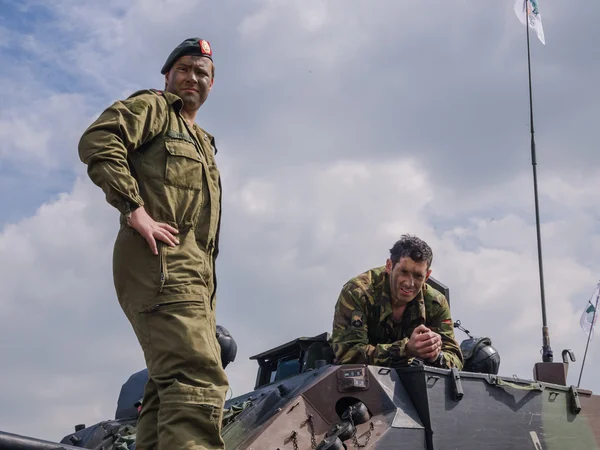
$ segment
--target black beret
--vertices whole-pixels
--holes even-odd
[[[166,74],[177,60],[181,57],[187,55],[195,55],[207,57],[212,61],[212,50],[209,42],[197,37],[187,39],[177,46],[170,54],[161,70],[161,74]]]

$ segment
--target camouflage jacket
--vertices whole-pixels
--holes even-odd
[[[406,354],[406,345],[414,329],[422,324],[441,335],[443,359],[442,364],[425,363],[429,365],[438,365],[444,368],[456,367],[460,370],[463,365],[463,358],[459,345],[455,339],[449,305],[444,295],[426,284],[416,298],[407,304],[400,324],[393,323],[390,296],[389,277],[383,266],[365,272],[352,279],[345,284],[336,303],[331,340],[337,363],[342,364],[354,363],[387,366],[401,365],[409,363],[411,359]]]
[[[145,90],[139,91],[107,108],[82,135],[79,144],[79,158],[87,165],[89,178],[104,191],[107,201],[121,212],[121,226],[116,239],[113,260],[113,269],[116,292],[121,302],[125,297],[139,311],[159,303],[192,300],[203,298],[213,302],[216,285],[214,266],[218,251],[221,210],[221,182],[215,159],[216,148],[213,137],[196,125],[189,127],[180,113],[183,103],[179,97],[168,92]],[[159,256],[152,254],[148,244],[139,233],[127,225],[125,216],[133,205],[143,206],[154,220],[170,224],[178,229],[180,244],[172,248],[157,239]]]

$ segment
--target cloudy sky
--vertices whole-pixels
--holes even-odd
[[[0,0],[0,267],[2,290],[0,306],[0,429],[58,441],[78,423],[90,424],[113,417],[119,390],[130,374],[144,367],[141,351],[114,295],[111,270],[112,247],[118,224],[118,212],[106,203],[101,191],[89,181],[77,154],[77,139],[105,107],[138,89],[164,86],[160,69],[170,51],[187,37],[199,36],[212,42],[217,77],[210,98],[197,116],[198,123],[216,136],[224,189],[222,251],[219,261],[218,323],[227,327],[239,343],[238,359],[227,368],[234,396],[253,388],[256,366],[248,357],[294,338],[330,331],[334,305],[342,284],[354,275],[385,262],[390,247],[404,233],[418,234],[434,248],[433,275],[450,287],[453,316],[476,335],[488,335],[502,355],[501,374],[531,378],[533,364],[541,360],[541,316],[531,167],[525,30],[513,12],[513,0],[432,2],[344,0],[101,0]],[[545,282],[551,340],[556,362],[564,348],[573,349],[578,360],[570,366],[569,383],[576,385],[587,338],[578,326],[581,312],[600,278],[600,174],[597,119],[600,115],[600,27],[600,4],[582,0],[540,3],[547,46],[532,38],[533,81]],[[599,391],[600,350],[592,341],[581,386]]]

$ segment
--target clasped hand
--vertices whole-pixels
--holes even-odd
[[[408,356],[421,358],[425,361],[435,361],[441,351],[442,341],[441,337],[439,334],[432,331],[424,325],[419,325],[413,332],[406,346]]]

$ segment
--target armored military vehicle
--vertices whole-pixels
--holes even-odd
[[[258,365],[254,390],[226,401],[222,434],[228,450],[333,450],[358,448],[384,450],[498,449],[571,450],[600,450],[600,397],[587,390],[566,385],[569,359],[575,360],[569,349],[562,353],[563,362],[542,362],[535,365],[532,379],[520,379],[498,375],[500,359],[489,338],[475,338],[457,322],[455,326],[469,335],[461,344],[466,361],[463,371],[443,369],[429,366],[417,360],[407,367],[381,367],[366,365],[335,365],[327,332],[313,337],[301,337],[251,357]],[[0,449],[41,450],[60,449],[135,450],[135,426],[148,371],[141,370],[130,377],[122,386],[114,418],[89,426],[77,425],[73,433],[64,437],[60,444],[0,432]],[[217,327],[225,367],[235,359],[237,346],[225,328]],[[450,298],[448,287],[432,278],[428,282]]]

